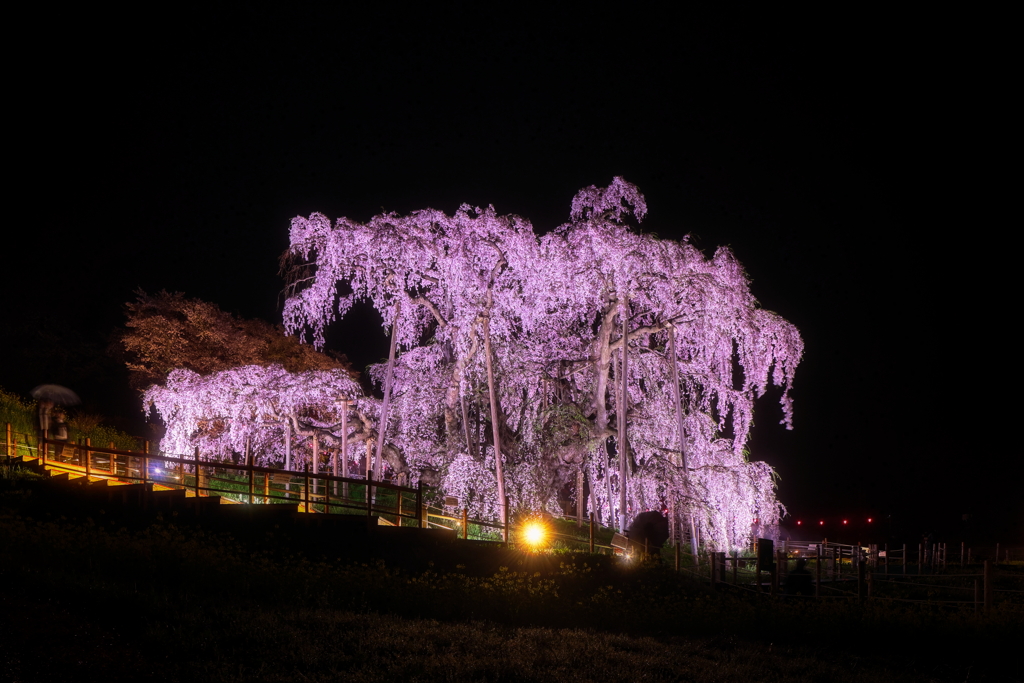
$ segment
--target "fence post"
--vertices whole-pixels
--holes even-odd
[[[755,573],[755,583],[757,592],[762,592],[761,577],[762,568],[761,563],[761,556],[760,552],[756,552]]]
[[[304,489],[305,511],[307,513],[311,513],[309,493],[309,463],[307,462],[304,466]],[[369,501],[368,506],[369,508]]]
[[[372,488],[372,471],[368,469],[367,472],[367,491],[366,500],[367,518],[368,522],[372,515],[372,505],[373,501]]]
[[[144,485],[148,482],[148,464],[149,442],[148,440],[143,440],[143,453],[147,455],[142,456],[142,481]]]
[[[816,577],[815,588],[815,598],[820,598],[821,571],[822,549],[822,545],[820,542],[817,546]]]
[[[738,562],[739,558],[738,551],[734,549],[733,554],[732,562],[733,586],[737,585],[738,581]]]
[[[200,496],[200,468],[199,447],[197,446],[194,451],[195,481],[194,480],[195,495],[197,502],[197,512],[198,510],[198,499]]]
[[[509,514],[509,503],[507,495],[504,502],[504,526],[503,530],[504,538],[504,542],[508,545],[510,537],[509,528],[510,521]]]
[[[253,504],[254,487],[254,469],[250,455],[250,460],[247,467],[248,471],[248,504],[251,505]]]
[[[37,459],[41,458],[42,465],[45,467],[46,463],[48,446],[47,441],[48,435],[48,431],[44,429],[41,434],[41,438],[37,440]]]
[[[990,607],[991,603],[992,584],[991,579],[991,564],[990,560],[986,559],[983,566],[983,589],[984,611],[988,611]]]
[[[589,515],[589,551],[592,555],[594,552],[595,524],[594,513],[592,511]],[[676,547],[676,569],[678,570],[679,561],[678,563],[679,551],[677,542]]]
[[[12,425],[8,422],[6,425],[5,448],[5,453],[7,456],[8,460],[10,460],[14,454],[11,447],[12,433]]]
[[[674,549],[675,571],[678,572],[680,571],[680,551],[681,541],[677,540]],[[593,552],[593,513],[591,513],[591,552]]]
[[[468,507],[464,507],[463,510],[462,520],[463,536],[463,540],[468,540]]]
[[[270,473],[265,471],[264,476],[264,504],[269,504],[269,489]]]
[[[422,481],[417,482],[417,491],[416,504],[418,528],[423,528],[423,502]]]
[[[90,450],[88,447],[90,440],[86,439],[84,445],[80,445],[84,455],[85,475],[85,481],[87,485],[91,474],[90,459]]]

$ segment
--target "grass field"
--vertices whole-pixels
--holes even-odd
[[[48,517],[33,505],[40,481],[5,479],[0,494],[0,578],[3,586],[0,642],[4,680],[337,681],[932,681],[1021,681],[1021,666],[1002,643],[1024,636],[1020,614],[1012,604],[981,617],[970,612],[880,602],[784,602],[711,592],[660,565],[627,566],[609,557],[564,551],[546,556],[482,548],[478,563],[443,572],[421,567],[328,561],[268,542],[242,544],[231,537],[167,519],[139,528],[101,512],[88,518]]]

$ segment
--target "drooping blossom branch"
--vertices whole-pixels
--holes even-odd
[[[540,237],[525,219],[465,205],[452,215],[429,209],[402,216],[388,212],[361,223],[342,218],[333,223],[321,214],[293,219],[284,272],[290,274],[284,316],[287,329],[323,345],[325,327],[361,300],[371,302],[393,333],[399,352],[393,363],[387,441],[397,463],[463,500],[477,514],[499,515],[506,497],[514,508],[544,509],[558,504],[559,493],[566,485],[575,488],[579,471],[586,473],[587,507],[607,524],[647,509],[669,510],[707,544],[718,549],[745,543],[756,519],[768,528],[780,518],[773,471],[762,463],[748,461],[746,451],[755,400],[773,385],[781,387],[782,422],[792,428],[791,387],[804,348],[796,327],[758,306],[741,265],[725,247],[708,258],[687,241],[661,240],[630,227],[647,213],[643,196],[636,187],[617,177],[609,187],[582,189],[572,201],[571,221]],[[381,364],[369,369],[371,378],[381,383],[389,371]]]

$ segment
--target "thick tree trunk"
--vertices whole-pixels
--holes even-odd
[[[678,376],[677,358],[675,344],[675,326],[670,324],[668,328],[668,358],[670,365],[672,386],[680,444],[679,460],[676,464],[682,469],[684,486],[684,491],[689,494],[688,468],[681,392]],[[697,540],[692,517],[689,513],[684,516],[691,526],[691,551],[696,557],[697,547]],[[674,535],[677,521],[674,514],[672,522]]]
[[[483,319],[483,330],[489,393],[496,475],[498,494],[499,515],[503,525],[508,524],[505,513],[506,507],[506,497],[502,458],[500,443],[500,434],[499,415],[493,369],[492,353],[489,330],[489,312]]]
[[[617,412],[619,417],[618,442],[618,451],[620,476],[619,499],[619,527],[620,533],[624,533],[627,526],[628,454],[627,422],[628,398],[628,355],[627,351],[629,310],[628,301],[622,304],[621,320],[622,324],[622,340],[621,372],[619,377],[620,395]]]
[[[397,327],[401,311],[401,300],[396,303],[396,310],[392,328],[388,365],[385,382],[380,424],[378,431],[375,462],[373,464],[373,479],[379,481],[382,476],[382,457],[384,441],[387,428],[396,352],[397,338]]]

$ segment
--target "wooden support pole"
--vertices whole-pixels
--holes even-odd
[[[755,587],[758,592],[762,592],[761,579],[762,566],[761,565],[761,556],[759,552],[756,554],[755,575]]]
[[[366,499],[367,519],[369,520],[372,516],[372,511],[373,495],[372,491],[373,487],[372,471],[367,471],[367,495]]]
[[[463,539],[468,541],[468,507],[463,507],[462,522]]]
[[[990,608],[992,601],[991,560],[985,559],[983,567],[983,606],[986,613]]]
[[[13,457],[14,453],[12,446],[12,425],[8,422],[6,425],[5,448],[5,453],[9,460]]]
[[[732,563],[733,585],[737,585],[738,573],[738,566],[739,558],[738,551],[734,549],[733,554]]]
[[[423,501],[422,480],[417,485],[417,489],[416,506],[418,527],[423,529]]]
[[[681,544],[677,542],[674,547],[675,572],[680,572],[680,548]],[[593,552],[593,536],[591,533],[591,552]]]
[[[507,496],[504,499],[504,520],[503,527],[504,541],[507,545],[510,541],[510,527],[509,506],[509,502]]]
[[[818,544],[817,549],[816,574],[815,589],[815,598],[820,598],[821,571],[822,549],[822,544]]]
[[[194,479],[195,496],[197,500],[200,496],[200,464],[199,449],[197,446],[194,451],[195,481]]]
[[[582,529],[582,524],[584,504],[584,477],[582,465],[577,472],[577,508],[576,512],[577,522],[577,527]]]
[[[595,513],[591,512],[589,515],[589,552],[594,554],[595,525]],[[678,548],[677,546],[676,555],[677,559],[676,563],[678,571]]]
[[[270,474],[269,472],[264,472],[264,504],[269,504]]]
[[[307,462],[304,466],[304,488],[305,510],[306,514],[311,512],[309,491],[310,480],[309,475],[309,463]]]
[[[88,447],[89,439],[84,440],[86,445],[79,446],[82,450],[84,457],[84,461],[86,477],[86,483],[89,483],[89,478],[91,474],[90,450]]]

